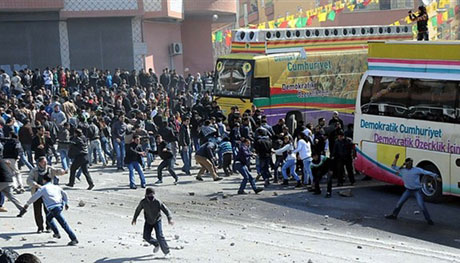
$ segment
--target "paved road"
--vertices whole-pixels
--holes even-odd
[[[127,172],[117,173],[114,168],[94,167],[91,171],[96,184],[95,191],[86,191],[87,184],[84,180],[73,189],[67,189],[71,199],[71,209],[64,214],[80,240],[79,246],[75,248],[64,246],[68,241],[64,234],[62,240],[53,240],[50,234],[35,234],[36,228],[31,210],[21,219],[15,218],[16,211],[10,202],[5,205],[11,212],[0,214],[0,247],[9,247],[21,252],[34,252],[46,262],[150,262],[154,260],[167,260],[173,262],[306,262],[433,262],[460,262],[460,227],[458,223],[460,218],[460,198],[451,198],[441,204],[426,204],[435,222],[434,226],[427,226],[414,200],[409,200],[401,212],[399,221],[385,220],[382,215],[391,211],[402,192],[400,188],[376,182],[360,182],[355,186],[335,189],[331,200],[292,187],[272,186],[258,195],[235,195],[241,176],[236,175],[214,183],[210,177],[205,177],[205,182],[199,182],[190,176],[181,176],[179,185],[173,185],[171,176],[166,177],[163,185],[156,186],[157,196],[167,204],[174,213],[176,224],[172,227],[163,222],[164,231],[172,249],[171,259],[164,259],[161,253],[152,256],[151,247],[142,241],[142,228],[143,220],[139,220],[137,226],[131,226],[130,222],[136,205],[144,193],[143,189],[129,190]],[[148,183],[156,182],[156,169],[146,172]],[[338,191],[352,189],[353,197],[340,197]],[[24,202],[30,194],[19,195]],[[83,208],[78,206],[80,200],[84,202]],[[65,182],[69,179],[65,175],[61,182]]]

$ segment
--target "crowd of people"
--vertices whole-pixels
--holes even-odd
[[[316,124],[299,122],[295,130],[289,130],[282,118],[273,126],[268,124],[266,115],[254,106],[242,112],[235,105],[229,114],[225,115],[217,102],[213,100],[208,88],[211,74],[184,77],[166,68],[158,78],[153,69],[129,72],[117,69],[113,74],[93,68],[90,73],[86,68],[79,72],[58,67],[54,68],[15,71],[11,76],[0,69],[0,148],[2,156],[0,163],[0,212],[7,212],[3,204],[6,197],[12,201],[23,215],[29,205],[33,204],[37,233],[51,229],[56,237],[61,237],[52,219],[56,218],[72,240],[69,245],[77,244],[78,240],[61,215],[62,210],[66,207],[67,195],[58,187],[61,175],[70,174],[66,187],[74,187],[83,173],[90,191],[95,186],[89,167],[99,163],[103,166],[116,166],[117,171],[129,170],[129,187],[135,190],[138,186],[135,174],[139,175],[139,186],[146,189],[148,183],[143,173],[150,168],[157,157],[161,161],[156,170],[158,178],[155,184],[162,184],[164,180],[163,171],[167,170],[176,185],[181,176],[191,176],[192,160],[201,168],[195,176],[197,181],[206,180],[206,172],[215,182],[238,173],[243,177],[237,194],[246,194],[245,189],[248,181],[256,194],[265,189],[256,185],[256,181],[262,179],[265,188],[278,183],[288,187],[291,178],[295,180],[295,187],[306,187],[315,194],[321,194],[320,183],[323,176],[327,175],[326,197],[331,197],[332,177],[338,178],[338,186],[344,185],[344,177],[346,173],[352,186],[355,181],[352,163],[354,153],[352,125],[343,130],[344,124],[336,111],[328,123],[321,117]],[[23,206],[14,195],[24,193],[27,184],[34,196]],[[30,171],[25,183],[20,172],[23,166]],[[180,175],[175,170],[179,155],[183,164]],[[43,221],[42,209],[47,216]],[[168,251],[163,244],[162,251]],[[148,194],[152,193],[152,189],[148,188]]]

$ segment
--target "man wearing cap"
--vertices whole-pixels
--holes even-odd
[[[163,211],[167,217],[169,225],[173,225],[174,223],[172,220],[172,214],[168,208],[158,199],[155,198],[155,192],[153,188],[150,187],[146,188],[145,198],[141,200],[135,211],[135,213],[132,221],[132,225],[135,225],[138,217],[141,211],[144,210],[144,216],[145,220],[143,234],[143,239],[154,246],[153,252],[156,253],[161,248],[162,252],[167,256],[170,251],[167,243],[162,231],[161,211]],[[156,239],[152,237],[152,230],[155,229]]]
[[[329,126],[333,125],[338,122],[339,124],[340,122],[340,127],[343,128],[344,126],[344,124],[342,120],[340,119],[339,114],[337,111],[333,111],[333,115],[330,121],[329,122]]]
[[[395,208],[391,214],[384,216],[388,219],[396,219],[402,207],[411,195],[415,196],[418,206],[422,209],[424,216],[429,226],[434,224],[431,218],[425,205],[421,191],[421,187],[420,178],[421,175],[428,175],[438,179],[439,181],[439,175],[432,172],[423,169],[418,167],[413,167],[413,161],[411,158],[407,158],[404,163],[401,167],[397,167],[396,164],[399,158],[399,153],[395,155],[395,158],[392,164],[392,168],[397,171],[402,178],[404,182],[404,186],[406,189],[399,200]]]

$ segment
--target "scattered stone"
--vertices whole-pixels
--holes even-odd
[[[310,258],[307,263],[313,263],[313,262]]]
[[[175,234],[174,236],[175,240],[177,240],[181,237],[179,235]]]
[[[221,235],[220,238],[221,240],[225,240],[227,238],[223,235]]]
[[[327,215],[325,215],[324,218],[327,219],[330,217]]]
[[[223,194],[222,198],[225,199],[231,196],[228,194]]]
[[[234,246],[236,244],[232,242],[230,245],[230,246]]]
[[[248,226],[244,225],[243,224],[242,229],[247,229],[247,227]]]
[[[216,196],[211,198],[210,197],[210,201],[217,201],[218,199],[218,197]]]
[[[324,227],[323,230],[328,231],[330,229],[328,227]]]
[[[191,196],[194,196],[196,194],[193,192],[189,192],[190,197]]]
[[[26,241],[27,239],[25,237],[21,237],[20,241],[21,240],[22,241]]]
[[[420,214],[420,211],[414,211],[414,215],[416,215]]]
[[[278,196],[278,193],[277,192],[273,192],[273,196]]]
[[[283,225],[282,228],[285,229],[287,227]]]
[[[339,195],[343,197],[353,197],[353,194],[351,189],[346,189],[348,190],[339,191]]]
[[[79,221],[78,220],[77,224],[80,225],[83,223]]]
[[[87,204],[82,200],[80,200],[78,204],[79,207],[83,207]]]
[[[120,204],[119,205],[119,206],[123,206],[123,203],[122,203]]]
[[[229,205],[229,203],[227,202],[223,202],[224,205]]]
[[[110,205],[114,205],[114,202],[111,202]]]
[[[361,248],[363,247],[358,245],[357,248],[359,249],[363,249]]]
[[[96,204],[92,204],[91,207],[97,207],[97,205]]]

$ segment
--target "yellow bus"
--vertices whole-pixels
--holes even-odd
[[[414,165],[439,174],[441,181],[425,175],[421,179],[423,193],[428,200],[438,200],[443,194],[460,196],[460,46],[460,42],[390,42],[369,43],[368,70],[363,76],[359,87],[354,120],[354,139],[357,146],[357,157],[354,168],[362,173],[382,181],[403,186],[402,178],[390,167],[396,152],[401,156],[397,165],[401,165],[406,156],[414,159]]]
[[[357,91],[361,77],[367,68],[367,44],[369,40],[403,40],[412,39],[413,35],[410,26],[363,26],[357,27],[314,28],[296,29],[258,30],[237,30],[233,32],[232,49],[231,54],[219,57],[216,62],[214,96],[226,114],[231,107],[237,105],[243,111],[250,108],[254,103],[267,116],[269,124],[274,124],[281,118],[286,118],[287,122],[292,131],[298,121],[315,122],[320,117],[329,118],[334,110],[342,113],[341,116],[345,123],[352,123]]]

